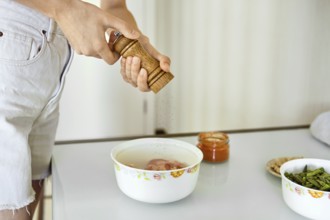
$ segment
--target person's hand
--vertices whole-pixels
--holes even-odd
[[[70,44],[78,54],[100,58],[109,64],[114,64],[119,59],[120,55],[117,53],[110,50],[105,35],[106,31],[110,28],[119,31],[128,38],[134,39],[138,38],[140,34],[138,30],[129,25],[128,23],[113,15],[108,13],[94,5],[81,1],[68,1],[67,7],[62,7],[60,12],[55,14],[54,18],[67,38]]]
[[[124,80],[129,83],[135,87],[138,87],[139,90],[143,92],[147,92],[151,90],[150,89],[147,82],[148,74],[147,76],[147,71],[143,68],[141,68],[141,61],[139,57],[128,57],[126,58],[122,58],[121,61],[121,74]],[[160,53],[150,44],[149,40],[146,36],[140,35],[142,36],[138,39],[141,44],[148,53],[153,57],[158,60],[159,60],[161,69],[165,71],[166,72],[170,72],[170,58]]]

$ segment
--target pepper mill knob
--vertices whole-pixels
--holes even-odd
[[[128,39],[118,32],[114,33],[117,37],[114,43],[113,47],[115,51],[119,53],[124,58],[131,56],[136,56],[140,58],[141,62],[141,67],[147,70],[148,77],[147,81],[149,86],[151,90],[155,93],[159,92],[163,87],[171,81],[175,77],[169,72],[163,71],[160,67],[159,61],[152,57],[148,53],[137,40]]]

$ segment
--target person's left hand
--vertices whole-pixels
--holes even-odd
[[[139,57],[128,57],[126,58],[121,58],[121,74],[124,80],[140,90],[140,91],[145,92],[151,91],[150,90],[150,89],[147,82],[148,75],[147,71],[143,68],[141,68],[141,61]],[[166,72],[170,72],[170,58],[160,53],[150,44],[149,39],[145,36],[141,34],[140,38],[138,39],[141,44],[148,53],[153,57],[158,60],[159,60],[161,69],[165,71]]]

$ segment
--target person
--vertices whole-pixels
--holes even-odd
[[[112,46],[114,39],[114,31],[119,31],[125,36],[132,39],[138,39],[145,49],[160,62],[160,67],[165,71],[170,71],[170,59],[156,50],[150,43],[148,38],[140,31],[132,14],[127,8],[125,0],[101,0],[100,7],[80,0],[0,0],[0,179],[0,220],[17,219],[22,220],[31,219],[42,193],[44,179],[50,175],[50,163],[57,125],[59,118],[59,102],[65,79],[74,53],[101,59],[111,65],[115,63],[120,59],[120,55],[112,50]],[[147,71],[140,67],[141,60],[137,57],[126,57],[120,60],[121,67],[120,72],[124,80],[145,93],[150,90],[147,84]],[[105,35],[109,34],[109,40]]]

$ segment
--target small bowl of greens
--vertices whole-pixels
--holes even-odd
[[[297,213],[308,218],[315,219],[330,219],[330,214],[329,210],[330,204],[330,160],[304,158],[302,159],[297,159],[286,162],[281,166],[280,171],[282,179],[282,192],[283,198],[288,207]]]

